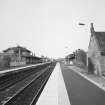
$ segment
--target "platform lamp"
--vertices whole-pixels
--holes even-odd
[[[78,25],[83,26],[87,25],[86,24],[79,22]],[[91,27],[90,32],[93,28],[94,31],[93,23],[91,23]],[[87,63],[87,67],[88,65],[88,54],[87,57],[87,62],[86,60]]]

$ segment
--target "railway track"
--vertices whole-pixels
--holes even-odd
[[[1,77],[0,78],[0,91],[3,91],[16,83],[17,83],[22,80],[33,74],[34,74],[40,71],[45,69],[49,64],[44,64],[46,65],[43,65],[36,67],[29,69],[31,68],[26,69],[16,72],[9,73]]]
[[[48,67],[47,65],[47,69],[38,75],[29,83],[23,88],[19,91],[6,101],[5,101],[0,105],[35,105],[44,87],[47,81],[50,76],[50,75],[52,72],[55,66],[55,63],[50,64]]]

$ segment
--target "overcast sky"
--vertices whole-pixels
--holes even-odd
[[[89,33],[90,23],[93,22],[94,24],[95,30],[98,31],[105,31],[105,1],[103,0],[0,0],[0,51],[1,51],[9,47],[15,46],[18,44],[27,48],[36,53],[36,55],[43,55],[51,57],[63,57],[63,56],[72,52],[79,48],[81,48],[85,50],[87,50],[89,42],[90,32]],[[78,23],[81,22],[87,24],[84,26],[79,26]]]

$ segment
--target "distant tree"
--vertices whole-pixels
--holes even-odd
[[[85,51],[81,49],[78,49],[75,54],[76,58],[76,60],[82,62],[84,65],[85,67],[87,63],[87,55]]]

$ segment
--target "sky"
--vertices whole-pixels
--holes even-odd
[[[0,51],[9,48],[7,47],[11,47],[19,45],[27,48],[33,52],[38,56],[42,55],[54,58],[60,57],[64,57],[65,55],[69,54],[78,49],[84,49],[86,52],[88,49],[90,34],[90,23],[92,22],[94,23],[94,27],[96,31],[105,31],[105,1],[103,0],[0,0]],[[78,23],[80,22],[86,24],[83,26],[79,26]]]

